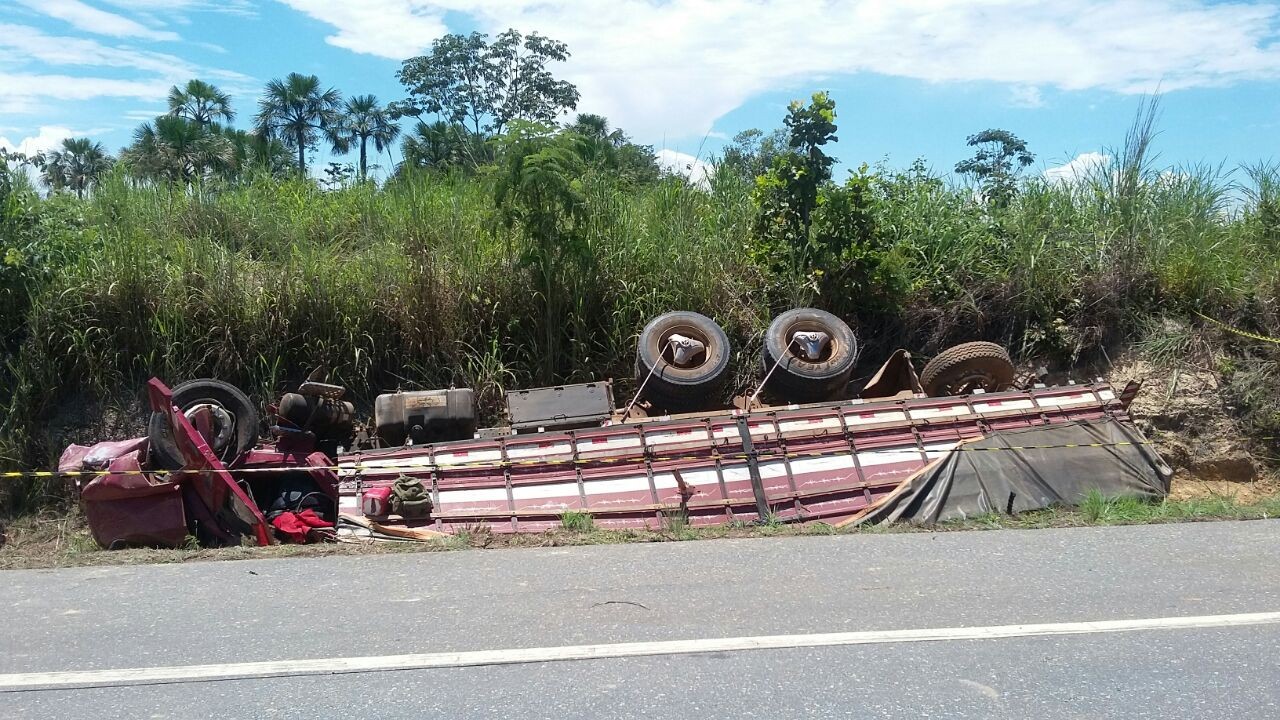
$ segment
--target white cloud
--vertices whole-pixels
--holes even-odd
[[[143,80],[126,80],[92,77],[84,77],[56,74],[24,74],[0,72],[0,99],[12,99],[16,103],[35,98],[48,98],[62,100],[82,100],[101,97],[120,97],[146,99],[155,99],[166,95],[171,83],[163,79]]]
[[[216,12],[246,16],[255,16],[256,12],[251,0],[105,0],[109,4],[126,10],[135,11],[170,12],[183,11]]]
[[[1066,184],[1073,184],[1089,178],[1110,165],[1111,156],[1096,152],[1086,152],[1078,155],[1070,161],[1063,165],[1049,168],[1044,171],[1043,175],[1046,180]]]
[[[193,41],[191,44],[198,47],[201,47],[212,52],[225,55],[229,52],[224,46],[214,43],[197,41]]]
[[[0,135],[0,149],[24,154],[30,161],[38,153],[59,149],[64,139],[75,137],[92,137],[106,130],[99,128],[84,130],[76,130],[62,126],[40,126],[34,136],[26,137],[16,142],[11,141],[6,137]],[[20,170],[25,174],[34,188],[47,188],[40,171],[32,162],[21,166]]]
[[[1131,93],[1223,84],[1242,80],[1280,77],[1280,44],[1275,37],[1280,5],[1259,2],[1211,3],[1206,0],[1088,0],[1066,3],[1033,3],[1022,0],[859,0],[840,3],[823,0],[537,0],[279,0],[337,29],[328,42],[359,52],[399,59],[422,52],[441,34],[446,11],[466,15],[481,29],[492,33],[510,27],[539,32],[568,43],[574,58],[559,74],[575,82],[582,92],[582,109],[599,112],[642,139],[705,135],[715,120],[757,94],[845,74],[867,72],[931,81],[989,81],[1025,88],[1094,89]]]
[[[1043,107],[1044,103],[1040,89],[1035,86],[1014,86],[1011,90],[1010,102],[1015,107],[1033,109]]]
[[[34,60],[52,65],[104,66],[130,68],[150,73],[179,74],[192,72],[194,68],[182,59],[169,54],[103,45],[91,39],[48,35],[33,27],[21,25],[0,23],[0,59],[15,63]]]
[[[27,137],[19,141],[14,142],[0,135],[0,147],[11,152],[18,152],[30,157],[40,152],[46,152],[59,146],[64,139],[84,135],[67,127],[57,126],[40,126],[36,135]]]
[[[683,176],[695,185],[704,188],[709,187],[710,178],[714,171],[713,166],[692,155],[668,149],[661,149],[656,152],[655,156],[659,167],[671,173]]]
[[[176,33],[153,29],[126,17],[98,9],[78,0],[16,0],[21,4],[44,15],[66,22],[78,29],[86,32],[117,37],[133,37],[158,41],[175,41],[180,38]]]
[[[6,95],[0,92],[0,116],[33,114],[44,109],[43,105],[34,97],[26,96],[18,96]]]
[[[377,55],[394,59],[403,59],[420,53],[435,38],[448,32],[443,20],[443,10],[418,0],[364,0],[360,2],[349,0],[279,0],[285,4],[314,18],[337,28],[338,33],[326,37],[327,43],[360,53]]]
[[[15,114],[40,110],[42,99],[82,100],[98,97],[125,97],[154,100],[164,97],[169,87],[197,76],[216,83],[224,90],[235,95],[256,91],[257,82],[243,74],[195,65],[173,55],[121,46],[108,46],[87,38],[48,35],[30,26],[0,23],[0,112]],[[35,61],[49,66],[125,68],[138,71],[138,76],[127,80],[63,74],[20,72],[15,69]]]
[[[140,123],[153,121],[158,117],[168,112],[167,106],[154,109],[138,109],[126,111],[123,115],[123,119]]]

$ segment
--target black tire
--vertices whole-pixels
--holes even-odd
[[[647,400],[659,409],[667,411],[685,411],[705,408],[707,404],[715,401],[728,376],[730,353],[728,338],[723,329],[712,319],[694,312],[678,311],[660,315],[645,326],[638,339],[636,359],[636,388],[643,386],[641,398]],[[706,350],[694,358],[691,366],[681,367],[673,364],[673,355],[666,343],[671,334],[679,334],[696,339],[705,345]]]
[[[774,394],[790,402],[819,402],[838,396],[847,386],[859,353],[857,339],[849,325],[831,313],[811,308],[789,310],[775,318],[766,332],[762,357],[763,371],[768,377],[768,389]],[[814,362],[791,347],[794,332],[823,331],[831,338],[820,359]]]
[[[1014,381],[1015,369],[1008,353],[1003,347],[989,342],[976,341],[957,345],[942,352],[927,363],[920,376],[921,384],[926,394],[932,397],[941,397],[966,394],[980,388],[987,393],[1007,389]]]
[[[229,461],[251,448],[258,438],[259,415],[256,407],[244,393],[230,384],[214,379],[197,379],[177,386],[173,391],[173,403],[184,412],[199,404],[208,403],[217,405],[227,411],[234,420],[229,439],[222,447],[214,449],[216,455],[223,461]],[[175,470],[183,468],[184,461],[162,412],[153,412],[149,422],[149,444],[153,464],[164,469]]]

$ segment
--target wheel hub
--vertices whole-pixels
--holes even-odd
[[[820,360],[825,349],[832,339],[828,333],[820,331],[798,331],[791,336],[791,347],[798,347],[806,359],[812,362],[816,362]]]
[[[971,373],[963,376],[950,383],[946,387],[947,394],[951,396],[969,394],[978,389],[989,391],[995,388],[995,379],[986,373]]]
[[[220,404],[209,402],[201,402],[188,407],[183,411],[186,418],[204,435],[212,450],[218,453],[225,449],[232,440],[235,428],[235,416]]]
[[[699,354],[705,359],[706,349],[706,344],[694,338],[688,337],[674,332],[668,339],[668,344],[672,351],[672,364],[682,368],[694,367],[702,363],[698,359]]]

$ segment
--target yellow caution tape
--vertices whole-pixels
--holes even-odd
[[[1240,336],[1260,341],[1275,344],[1280,344],[1280,338],[1268,336],[1236,328],[1214,318],[1208,316],[1198,311],[1192,311],[1199,317],[1230,332]]]
[[[226,469],[232,474],[292,472],[318,470],[337,472],[385,472],[401,470],[423,472],[447,472],[463,470],[504,469],[514,467],[627,463],[639,464],[657,462],[698,461],[745,461],[750,457],[746,453],[724,454],[713,452],[708,454],[677,456],[639,456],[612,458],[483,462],[442,465],[433,464],[367,465],[359,463],[324,466],[303,465],[260,468]],[[895,448],[858,450],[857,455],[882,454],[1012,451],[1114,447],[1150,445],[1149,441],[1125,441],[1110,443],[1081,443],[998,447],[976,447],[963,444],[947,450],[925,450],[917,446],[907,446]],[[0,478],[14,479],[20,478],[91,477],[111,475],[131,476],[183,474],[192,474],[212,471],[208,470],[174,471],[160,470],[129,470],[121,471],[101,470],[59,471],[39,470],[0,472]],[[825,457],[852,454],[851,448],[828,451],[792,452],[757,452],[756,457],[766,459],[795,459]]]

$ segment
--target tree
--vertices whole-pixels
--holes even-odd
[[[123,152],[122,159],[131,167],[135,176],[169,183],[190,185],[216,174],[227,175],[236,168],[236,145],[218,125],[206,126],[184,117],[165,115],[156,118],[153,122],[143,124],[135,131],[133,144]]]
[[[83,198],[85,194],[112,165],[114,161],[105,151],[101,143],[93,142],[86,138],[67,138],[62,141],[61,149],[50,152],[46,155],[42,164],[42,172],[45,182],[55,191],[66,189],[74,190],[79,198]]]
[[[270,80],[259,103],[259,110],[256,120],[258,134],[265,138],[278,138],[297,153],[297,168],[302,175],[306,173],[306,150],[314,148],[322,132],[326,133],[341,120],[341,94],[333,88],[322,90],[317,76],[291,73],[286,78]]]
[[[321,185],[327,190],[334,191],[346,186],[355,173],[354,169],[350,163],[342,163],[330,161],[324,171],[324,177],[321,181]]]
[[[236,116],[232,109],[230,96],[213,85],[198,79],[190,79],[185,86],[174,86],[170,89],[168,97],[169,115],[181,117],[203,126],[207,126],[219,121],[231,123]]]
[[[534,33],[524,36],[513,28],[500,34],[490,43],[486,34],[480,33],[446,35],[434,41],[429,54],[405,60],[397,76],[408,92],[408,98],[389,106],[394,117],[434,114],[449,124],[464,127],[472,136],[500,135],[512,120],[549,123],[576,106],[579,94],[575,86],[566,81],[556,80],[547,67],[549,63],[567,61],[569,53],[565,44]]]
[[[864,163],[841,184],[832,181],[834,159],[825,152],[825,145],[837,141],[835,103],[826,92],[814,93],[809,104],[791,102],[785,121],[786,133],[785,148],[779,147],[779,133],[767,137],[755,130],[735,137],[736,152],[730,170],[750,167],[764,152],[774,156],[767,170],[757,176],[753,195],[758,211],[748,252],[754,262],[763,265],[782,282],[788,306],[813,304],[815,294],[823,298],[823,306],[844,316],[886,302],[893,303],[906,288],[891,246],[877,221],[884,204],[884,181]]]
[[[30,168],[39,171],[43,165],[44,158],[38,154],[31,156],[0,146],[0,227],[3,223],[4,201],[17,191],[22,190],[32,190],[30,177],[26,171]]]
[[[723,156],[717,164],[717,171],[723,170],[737,173],[742,178],[750,180],[766,172],[777,156],[787,151],[789,136],[785,129],[779,128],[766,135],[763,131],[754,128],[739,132],[725,149]]]
[[[578,113],[573,123],[569,124],[567,129],[577,133],[588,139],[614,145],[619,145],[625,141],[625,134],[619,129],[611,129],[608,119],[601,115],[592,113]]]
[[[656,181],[661,175],[661,169],[658,164],[652,146],[634,144],[623,130],[611,128],[608,119],[598,114],[579,113],[567,129],[581,137],[583,141],[584,159],[588,164],[608,171],[627,182],[640,183]]]
[[[821,188],[819,203],[814,213],[808,258],[816,289],[824,297],[827,308],[841,315],[894,306],[909,286],[901,273],[890,241],[880,229],[878,219],[884,200],[884,179],[864,163],[841,184],[829,181]]]
[[[465,146],[473,140],[459,128],[438,120],[431,123],[418,121],[411,132],[405,138],[402,144],[403,164],[412,167],[435,169],[441,169],[460,164],[468,154]]]
[[[586,212],[581,177],[586,167],[584,160],[584,137],[570,131],[554,132],[549,126],[533,123],[517,122],[508,134],[499,138],[501,163],[494,188],[494,202],[507,229],[518,229],[525,239],[520,256],[520,266],[532,269],[543,305],[545,347],[541,348],[544,363],[541,380],[549,384],[554,382],[563,337],[562,308],[576,269],[590,257],[590,248],[582,230]]]
[[[277,138],[265,138],[257,133],[239,129],[221,128],[221,132],[231,144],[234,158],[232,170],[227,174],[228,179],[244,178],[252,171],[261,171],[279,179],[296,173],[297,169],[293,152]]]
[[[784,122],[789,131],[788,146],[798,155],[800,172],[796,174],[793,188],[798,201],[797,210],[806,233],[810,227],[812,211],[817,206],[818,188],[831,178],[833,161],[821,148],[829,142],[836,142],[835,104],[824,91],[813,94],[811,103],[807,106],[797,100],[792,102]]]
[[[10,154],[6,148],[0,147],[0,207],[4,204],[12,192],[14,185],[12,172],[9,166]]]
[[[757,210],[749,253],[753,261],[767,267],[786,282],[787,301],[793,305],[808,303],[808,293],[818,290],[825,257],[824,249],[813,241],[811,230],[814,212],[819,205],[821,190],[830,182],[834,161],[822,148],[828,143],[836,141],[835,104],[826,92],[815,92],[808,106],[800,101],[791,102],[784,122],[788,132],[787,150],[775,156],[767,171],[756,177],[753,197]]]
[[[332,126],[330,134],[335,151],[345,153],[353,145],[359,147],[359,160],[358,167],[360,180],[367,180],[367,145],[372,139],[376,152],[380,153],[387,149],[400,133],[400,128],[391,118],[387,110],[379,105],[374,95],[358,95],[346,100],[340,121]]]
[[[1017,178],[1022,169],[1034,163],[1034,155],[1029,151],[1025,142],[1009,131],[998,129],[988,129],[967,138],[967,145],[977,149],[974,156],[957,164],[955,170],[958,174],[972,176],[980,185],[987,200],[998,206],[1006,205],[1017,191]]]
[[[808,106],[798,100],[791,103],[784,122],[788,130],[788,150],[775,156],[768,170],[756,180],[755,199],[760,212],[757,219],[757,234],[782,241],[802,253],[808,241],[813,212],[818,203],[819,190],[831,177],[834,160],[821,149],[828,143],[836,141],[835,105],[826,92],[815,92]]]

